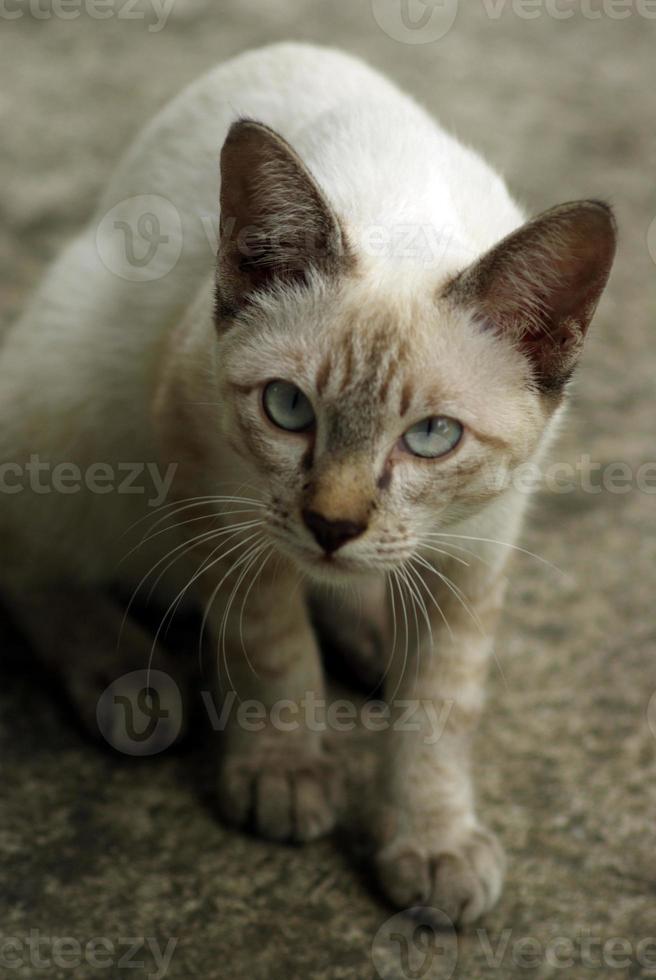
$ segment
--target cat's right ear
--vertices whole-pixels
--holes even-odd
[[[482,327],[507,336],[527,358],[531,366],[534,384],[540,391],[557,393],[565,386],[577,362],[587,330],[608,277],[616,250],[616,225],[611,209],[604,202],[585,200],[558,206],[543,213],[508,236],[450,283],[444,295],[471,311]]]
[[[217,318],[219,322],[228,319],[249,303],[254,294],[283,285],[305,281],[311,268],[331,275],[343,269],[352,261],[339,221],[315,180],[296,152],[280,135],[259,122],[244,119],[232,124],[221,153],[221,212],[217,280]]]

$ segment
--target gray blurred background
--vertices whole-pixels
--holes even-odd
[[[532,212],[575,197],[602,197],[615,206],[621,231],[620,253],[576,381],[574,405],[553,457],[584,468],[624,461],[633,471],[655,456],[656,333],[656,4],[595,0],[530,3],[474,0],[408,5],[415,27],[403,26],[399,0],[175,0],[167,15],[148,1],[127,9],[124,0],[108,0],[98,20],[91,0],[7,0],[0,8],[0,324],[9,324],[55,251],[84,222],[123,147],[155,111],[198,73],[244,49],[291,37],[342,46],[390,74],[501,170],[521,202]],[[510,852],[510,873],[503,900],[478,933],[444,938],[420,977],[656,977],[656,863],[656,700],[656,627],[654,616],[656,496],[631,487],[620,494],[602,486],[599,492],[543,493],[536,501],[522,543],[562,571],[525,556],[517,557],[476,757],[481,810]],[[3,627],[1,674],[0,933],[24,939],[31,929],[49,937],[106,938],[116,947],[132,935],[177,940],[167,978],[406,978],[399,948],[378,932],[392,913],[370,887],[357,841],[347,834],[301,849],[272,846],[223,829],[211,804],[212,764],[200,734],[178,753],[148,761],[119,760],[85,741],[16,638]],[[119,964],[37,967],[23,954],[22,966],[0,965],[0,977],[125,977]],[[361,733],[337,739],[350,764],[354,798],[366,793],[370,754],[367,736]],[[152,958],[141,952],[143,976],[155,970]]]

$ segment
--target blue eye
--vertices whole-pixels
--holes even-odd
[[[436,458],[445,455],[457,446],[463,436],[463,427],[461,423],[454,419],[444,416],[437,416],[423,420],[410,428],[403,437],[403,442],[406,448],[414,455],[426,458]]]
[[[279,380],[268,383],[263,392],[263,406],[269,420],[278,427],[287,431],[302,432],[311,428],[315,420],[314,412],[310,401],[297,386],[289,382]]]

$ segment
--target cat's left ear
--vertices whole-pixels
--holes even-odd
[[[580,201],[566,204],[550,209],[509,235],[450,283],[444,294],[470,310],[483,326],[507,335],[530,360],[536,385],[543,391],[559,391],[569,379],[578,359],[586,332],[608,277],[616,250],[616,225],[610,208],[601,201]]]
[[[277,133],[260,122],[244,119],[232,124],[221,153],[221,216],[217,279],[217,315],[219,319],[230,316],[247,304],[254,294],[279,285],[305,281],[311,268],[327,274],[338,272],[350,262],[350,255],[339,221],[314,178],[293,148]]]

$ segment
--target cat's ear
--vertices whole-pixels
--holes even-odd
[[[303,282],[311,268],[327,273],[337,273],[350,262],[349,251],[338,220],[315,180],[291,146],[277,133],[257,121],[241,120],[232,125],[221,152],[221,214],[217,280],[217,316],[221,318],[235,313],[246,304],[254,293],[281,283]]]
[[[505,333],[530,360],[536,385],[543,391],[559,391],[568,380],[577,362],[586,332],[610,272],[616,246],[616,226],[611,210],[606,204],[595,201],[581,201],[561,205],[543,213],[504,239],[450,283],[445,294],[471,310],[484,327]]]

